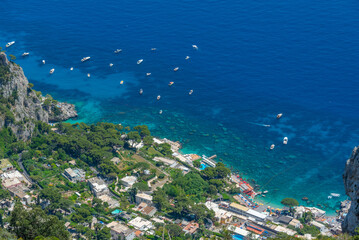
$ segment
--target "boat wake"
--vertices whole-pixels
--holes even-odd
[[[266,127],[270,127],[270,125],[258,123],[248,122],[247,123],[259,126]]]

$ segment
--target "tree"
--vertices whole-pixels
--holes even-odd
[[[29,211],[25,210],[20,204],[17,204],[14,209],[10,216],[9,224],[9,230],[14,233],[20,238],[27,240],[32,240],[39,236],[46,237],[56,237],[60,239],[69,239],[69,233],[66,229],[63,223],[57,217],[52,215],[47,215],[40,207],[36,207]]]
[[[96,240],[106,240],[111,239],[111,237],[110,228],[106,227],[102,227],[102,225],[101,224],[97,224],[95,225],[96,235]]]
[[[299,204],[297,200],[293,198],[285,198],[281,201],[281,205],[282,204],[291,208],[295,206],[298,206]]]
[[[174,237],[178,237],[182,235],[183,234],[182,229],[179,225],[175,224],[168,224],[170,225],[166,225],[165,227],[169,233],[170,235],[170,236]]]

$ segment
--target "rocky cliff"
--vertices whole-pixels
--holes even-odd
[[[78,116],[77,115],[74,105],[66,103],[60,103],[48,96],[44,97],[38,92],[32,89],[32,84],[29,83],[21,67],[14,63],[9,61],[8,60],[5,53],[0,52],[0,129],[4,127],[10,127],[17,137],[24,140],[28,139],[32,136],[35,125],[35,121],[41,121],[47,123],[50,121],[61,121]]]
[[[350,158],[347,160],[344,174],[343,176],[346,193],[350,198],[352,202],[351,201],[351,206],[348,213],[342,226],[344,232],[348,232],[354,234],[355,228],[359,226],[359,147],[355,147]]]

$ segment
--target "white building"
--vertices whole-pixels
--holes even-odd
[[[148,205],[152,205],[152,201],[153,197],[151,195],[144,193],[140,193],[136,194],[136,204],[139,204],[143,202],[147,204]]]
[[[99,178],[95,177],[88,180],[89,185],[93,193],[96,197],[98,197],[102,195],[109,194],[109,190],[107,186],[103,180]]]
[[[128,221],[128,225],[132,226],[136,229],[143,231],[147,231],[153,229],[154,227],[151,221],[149,221],[140,217],[135,217],[137,218],[133,219],[129,222]]]
[[[108,224],[107,225],[108,228],[110,228],[111,236],[112,238],[110,239],[119,240],[132,240],[136,237],[135,232],[125,225],[120,223],[120,222],[115,221]]]
[[[125,188],[131,188],[133,185],[134,184],[137,182],[137,177],[133,176],[127,176],[125,177],[120,180],[122,184],[123,184]]]

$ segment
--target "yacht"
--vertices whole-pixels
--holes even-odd
[[[89,79],[91,77],[90,73],[88,73],[87,76]]]
[[[276,147],[275,146],[273,143],[270,147],[270,150],[272,150]]]
[[[42,60],[42,63],[45,64],[47,62],[44,60]]]
[[[328,199],[332,199],[332,195],[331,197],[329,194]]]
[[[122,49],[117,49],[113,52],[117,54],[118,53],[122,52]]]
[[[113,63],[111,63],[110,62],[109,67],[112,67],[113,65]]]
[[[189,93],[189,95],[192,95],[193,91],[194,90],[190,90]]]
[[[167,85],[171,86],[175,83],[173,82],[169,82],[169,84]]]
[[[157,97],[157,100],[160,100],[161,96],[159,94]]]
[[[137,61],[137,64],[141,64],[143,61],[143,59],[141,59]]]
[[[283,141],[284,142],[282,143],[286,145],[288,142],[288,138],[286,137],[284,137]]]
[[[151,51],[156,51],[158,49],[156,48],[151,48]]]
[[[124,82],[122,79],[120,82],[121,86]]]
[[[29,55],[29,52],[25,52],[21,55],[24,57]]]
[[[51,69],[49,73],[52,74],[54,73],[55,69],[53,69],[55,68]]]
[[[74,68],[72,67],[70,69],[72,72]]]
[[[280,119],[281,118],[283,114],[282,113],[278,113],[280,114],[277,114],[277,119]]]
[[[188,56],[186,56],[185,59],[186,60],[190,59],[190,57]]]
[[[143,93],[143,89],[140,89],[139,94],[142,95]]]
[[[163,111],[161,110],[160,109],[159,114],[162,114]]]
[[[152,74],[150,73],[146,73],[146,76],[150,76]]]
[[[176,67],[173,69],[175,72],[179,70],[179,67]]]
[[[84,62],[90,59],[92,57],[87,56],[89,57],[85,57],[81,59],[81,62]]]
[[[192,47],[196,50],[198,50],[198,46],[196,45],[192,45]]]
[[[15,45],[15,41],[10,41],[12,42],[8,42],[6,45],[6,47],[9,47],[13,45],[14,43]]]

